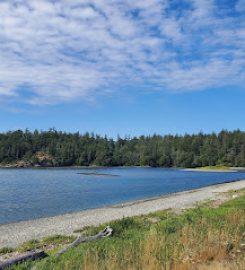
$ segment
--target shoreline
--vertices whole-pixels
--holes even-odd
[[[207,201],[208,200],[219,200],[224,199],[225,193],[234,190],[245,189],[245,180],[240,180],[231,182],[213,185],[197,189],[168,194],[168,195],[161,196],[114,205],[101,208],[91,209],[73,213],[69,213],[52,217],[43,218],[20,222],[0,225],[0,248],[6,246],[15,247],[24,242],[33,239],[39,239],[47,236],[60,234],[67,235],[72,235],[75,230],[83,227],[92,225],[96,226],[107,222],[125,217],[135,216],[166,209],[172,209],[175,211],[180,211],[194,206],[198,203]]]
[[[230,170],[221,169],[223,170],[217,169],[210,169],[208,170],[200,168],[186,168],[182,170],[185,170],[183,171],[196,172],[205,172],[209,173],[210,171],[210,173],[214,172],[223,173],[232,173],[239,172],[239,170],[229,169]]]
[[[98,169],[117,168],[163,168],[170,169],[168,168],[182,169],[182,167],[160,167],[142,166],[120,166],[115,166],[117,165],[111,166],[101,166],[97,165],[83,166],[74,165],[64,166],[37,166],[33,165],[27,166],[20,166],[13,164],[5,164],[7,165],[0,164],[0,169],[51,169],[60,168],[67,169],[71,168],[86,169]]]
[[[245,167],[236,167],[232,166],[225,168],[219,168],[214,166],[214,168],[207,169],[208,166],[204,167],[187,168],[183,167],[164,167],[158,166],[160,167],[144,166],[115,166],[100,166],[96,165],[84,166],[71,165],[67,166],[37,166],[33,165],[27,166],[19,166],[15,164],[0,164],[0,169],[52,169],[87,169],[89,170],[94,169],[98,169],[119,168],[154,168],[159,169],[157,168],[168,169],[173,169],[186,171],[195,172],[234,172],[232,173],[237,172],[245,171]]]

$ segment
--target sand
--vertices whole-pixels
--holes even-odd
[[[33,239],[39,239],[46,236],[58,234],[71,235],[74,230],[91,225],[98,225],[109,221],[126,217],[150,213],[158,210],[171,209],[178,211],[195,206],[197,203],[209,200],[217,200],[225,197],[224,193],[233,190],[237,190],[245,188],[245,180],[242,180],[234,182],[214,185],[194,190],[176,193],[165,196],[118,205],[84,211],[76,213],[71,213],[47,218],[43,218],[4,225],[0,225],[0,248],[6,246],[14,247],[17,246],[25,241]]]

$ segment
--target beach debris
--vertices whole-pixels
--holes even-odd
[[[112,235],[113,231],[113,230],[110,226],[106,226],[104,230],[101,231],[97,234],[93,236],[87,237],[79,237],[73,242],[57,253],[56,256],[58,256],[64,253],[68,250],[82,243],[98,240],[109,236]]]
[[[23,255],[6,261],[2,263],[0,261],[0,270],[3,270],[14,265],[16,265],[26,261],[33,261],[35,260],[44,258],[48,256],[43,250],[39,250],[35,251],[31,251]],[[109,236],[113,234],[113,229],[109,226],[108,225],[105,229],[101,231],[97,234],[93,236],[87,237],[79,237],[73,242],[57,253],[56,256],[58,256],[64,253],[68,250],[82,243],[98,240]]]
[[[33,261],[35,260],[44,258],[48,256],[43,250],[39,250],[37,251],[33,251],[29,252],[24,255],[8,260],[2,263],[0,263],[0,270],[3,270],[17,264],[27,261]]]

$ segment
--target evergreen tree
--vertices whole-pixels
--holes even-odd
[[[194,135],[185,134],[184,136],[177,135],[173,136],[171,135],[161,136],[159,135],[121,138],[119,137],[115,140],[110,139],[97,135],[86,133],[82,135],[78,133],[70,134],[72,133],[59,132],[52,128],[47,131],[41,131],[35,130],[34,132],[18,130],[4,133],[0,133],[0,164],[15,163],[23,161],[30,165],[55,166],[65,166],[76,165],[87,166],[91,165],[106,166],[129,166],[180,167],[191,167],[221,165],[236,166],[245,166],[245,132],[238,130],[231,132],[224,130],[217,134],[205,134],[201,133]]]

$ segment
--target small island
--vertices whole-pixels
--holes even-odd
[[[120,175],[113,174],[99,173],[86,173],[80,172],[82,173],[78,173],[79,175],[86,176],[98,176],[98,177],[102,176],[117,177]]]

